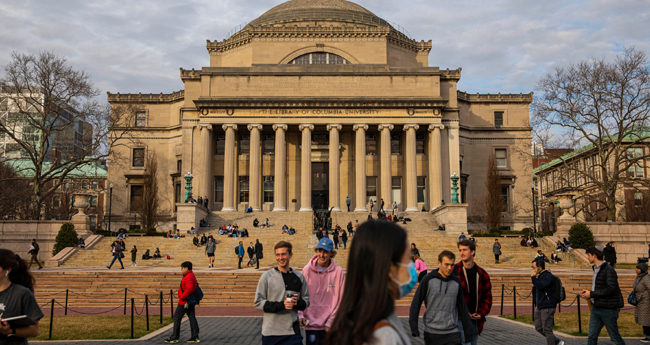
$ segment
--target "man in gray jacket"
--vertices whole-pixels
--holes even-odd
[[[413,298],[409,315],[409,322],[412,334],[415,338],[419,336],[418,318],[422,302],[425,302],[426,310],[424,316],[424,340],[426,345],[462,345],[461,338],[457,321],[462,323],[465,339],[472,339],[474,328],[465,302],[463,289],[459,278],[452,274],[456,256],[451,252],[446,250],[439,254],[438,259],[439,268],[428,273],[422,280]]]
[[[213,237],[209,237],[207,244],[206,242],[205,252],[208,256],[209,264],[208,268],[214,267],[213,266],[215,258],[216,243],[214,241]]]
[[[309,293],[308,286],[303,275],[290,267],[290,260],[292,256],[292,244],[281,240],[274,249],[278,267],[264,273],[261,277],[257,287],[254,305],[256,309],[264,311],[262,330],[262,345],[302,345],[303,341],[298,318],[298,311],[304,311],[309,305]]]

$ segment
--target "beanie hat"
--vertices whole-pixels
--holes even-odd
[[[640,269],[642,273],[646,273],[648,270],[648,264],[644,263],[640,263],[638,264],[637,264],[636,268]]]

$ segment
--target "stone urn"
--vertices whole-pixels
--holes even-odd
[[[75,216],[86,216],[86,213],[85,215],[84,210],[88,205],[88,203],[90,199],[93,195],[92,194],[84,193],[75,193],[73,194],[74,198],[74,207],[77,208],[78,212]]]
[[[576,194],[567,193],[563,194],[558,194],[556,195],[559,201],[559,206],[562,210],[562,214],[559,218],[559,220],[566,221],[573,221],[573,216],[570,215],[569,210],[573,205],[573,199],[575,195]]]

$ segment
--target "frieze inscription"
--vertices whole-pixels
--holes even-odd
[[[263,116],[366,116],[389,115],[434,115],[433,109],[371,109],[329,109],[281,108],[247,109],[231,109],[233,108],[223,109],[208,109],[208,115],[218,115]]]

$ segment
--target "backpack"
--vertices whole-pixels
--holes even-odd
[[[239,257],[239,246],[236,246],[235,249],[236,256],[237,254]]]
[[[554,280],[555,286],[554,290],[553,297],[557,303],[559,303],[565,300],[566,300],[566,295],[565,290],[560,279],[556,276],[554,276]]]
[[[194,293],[187,297],[187,302],[191,305],[199,305],[201,300],[203,299],[204,295],[198,283],[197,282],[197,287]],[[183,289],[181,285],[181,290],[183,293]]]

